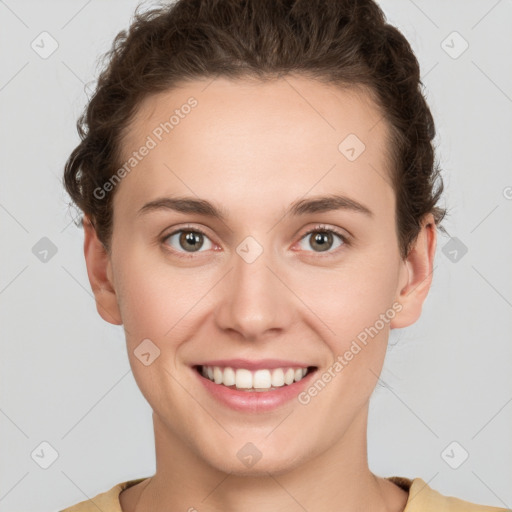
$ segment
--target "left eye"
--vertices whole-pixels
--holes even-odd
[[[315,235],[309,239],[311,239],[310,246],[313,247],[317,247],[319,250],[314,252],[324,252],[328,251],[331,247],[333,243],[334,237],[337,237],[341,242],[335,249],[347,243],[346,238],[341,234],[335,231],[330,229],[320,228],[314,228],[306,233],[301,240],[301,242],[307,239],[311,235]]]

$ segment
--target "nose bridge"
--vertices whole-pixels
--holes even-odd
[[[247,237],[239,245],[233,255],[233,266],[223,290],[224,295],[217,313],[217,320],[222,328],[237,330],[244,338],[256,339],[264,335],[268,330],[283,329],[291,316],[287,306],[289,302],[284,295],[288,293],[285,286],[275,274],[277,263],[272,257],[273,251],[268,247],[264,248],[254,237]],[[272,237],[266,237],[267,242]]]

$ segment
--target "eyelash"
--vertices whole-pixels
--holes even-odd
[[[350,241],[348,237],[336,229],[320,224],[307,231],[301,236],[300,240],[302,240],[309,235],[316,232],[327,233],[332,233],[338,236],[344,244],[333,251],[328,251],[327,254],[317,253],[320,257],[328,257],[336,253],[344,246],[350,246]],[[199,233],[208,238],[208,236],[202,229],[192,226],[185,226],[164,236],[160,240],[163,245],[168,245],[164,243],[172,236],[178,233],[185,232],[190,232]],[[178,252],[173,249],[168,249],[174,254],[181,258],[187,259],[194,257],[194,253],[186,253]]]

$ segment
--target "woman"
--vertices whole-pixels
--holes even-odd
[[[309,1],[201,1],[184,0],[137,16],[127,33],[118,34],[95,93],[78,125],[82,141],[70,157],[65,168],[65,187],[84,215],[84,249],[88,274],[100,316],[107,322],[124,326],[131,367],[137,383],[153,410],[157,467],[155,476],[125,482],[66,511],[245,511],[467,511],[501,510],[442,496],[419,478],[378,477],[368,469],[366,437],[369,401],[383,365],[390,329],[411,326],[419,317],[431,283],[437,234],[445,212],[438,204],[443,186],[433,153],[434,122],[421,91],[418,62],[402,33],[386,23],[381,9],[371,0]]]

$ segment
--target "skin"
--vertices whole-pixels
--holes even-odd
[[[390,329],[407,327],[417,320],[430,287],[437,230],[432,215],[427,215],[408,258],[401,260],[395,224],[395,194],[389,183],[386,125],[379,110],[363,92],[338,88],[303,77],[288,77],[265,83],[223,79],[190,82],[179,88],[145,98],[122,143],[124,158],[142,145],[154,128],[193,95],[199,103],[115,188],[112,252],[106,253],[92,226],[85,221],[84,254],[99,314],[108,322],[124,326],[133,376],[153,410],[157,470],[155,476],[120,493],[123,512],[154,510],[244,511],[403,511],[408,494],[395,484],[370,472],[367,460],[368,403],[383,365]],[[321,375],[366,327],[370,326],[395,303],[403,308],[307,406],[293,400],[273,412],[239,413],[217,403],[200,384],[189,365],[200,360],[242,357],[251,359],[278,358],[299,360],[317,366]],[[149,200],[170,195],[196,196],[224,207],[229,214],[226,223],[200,214],[163,210],[137,216],[137,211]],[[294,217],[283,213],[293,201],[336,192],[366,205],[374,213],[372,217],[354,211],[340,210]],[[319,223],[352,235],[348,246],[334,235],[326,253],[319,250],[312,235],[303,235]],[[188,225],[202,229],[207,235],[197,252],[179,242],[179,234],[162,242],[160,238]],[[367,147],[352,163],[338,149],[339,143],[353,132]],[[161,355],[148,366],[142,365],[133,352],[146,337],[159,347]],[[263,253],[249,265],[235,250],[249,234],[263,247]],[[249,469],[240,462],[236,453],[249,441],[262,452],[262,458]],[[189,259],[178,258],[177,254],[192,255]]]

